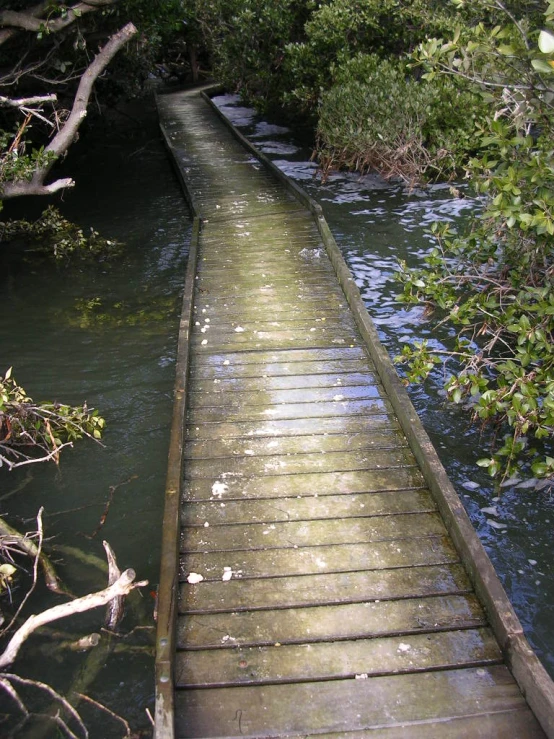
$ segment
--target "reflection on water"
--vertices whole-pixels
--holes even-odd
[[[1,277],[4,308],[0,313],[1,371],[13,364],[15,377],[35,400],[55,399],[97,407],[108,422],[102,446],[86,440],[63,452],[60,467],[36,465],[0,475],[2,514],[23,531],[32,529],[37,509],[43,505],[47,544],[67,585],[78,595],[105,587],[106,577],[90,557],[105,559],[101,539],[109,541],[116,553],[120,568],[134,567],[138,579],[148,579],[151,585],[131,603],[122,626],[125,632],[140,624],[141,629],[110,658],[86,693],[128,718],[133,729],[150,733],[146,707],[153,709],[153,591],[158,579],[162,510],[172,397],[180,293],[183,284],[190,225],[188,214],[153,121],[148,133],[95,145],[93,152],[76,153],[68,164],[79,185],[58,204],[65,216],[127,245],[122,260],[65,269],[22,262],[21,250],[3,251]],[[66,690],[85,661],[87,655],[64,655],[63,663],[56,661],[47,638],[36,640],[17,665],[17,670]],[[98,631],[103,621],[102,609],[54,625],[62,632],[80,634]],[[91,737],[121,737],[121,726],[102,715],[100,725],[91,719]],[[102,306],[85,320],[75,301],[93,301],[98,298]],[[34,610],[60,601],[46,593],[32,604]],[[80,550],[90,561],[84,565],[67,546]],[[98,528],[107,510],[106,524]]]
[[[398,260],[402,259],[412,266],[420,266],[430,244],[426,229],[436,220],[458,223],[479,205],[461,185],[458,192],[451,192],[450,185],[437,185],[409,192],[399,184],[386,182],[372,174],[333,173],[323,184],[317,176],[317,165],[309,160],[311,152],[303,149],[290,130],[265,127],[260,119],[241,106],[235,118],[236,96],[226,95],[216,98],[217,104],[234,123],[288,175],[299,182],[323,207],[326,217],[379,331],[382,340],[392,355],[398,354],[403,343],[425,338],[439,346],[444,346],[453,332],[444,326],[436,333],[418,306],[401,306],[395,299],[401,287],[393,282]],[[547,668],[554,676],[554,635],[551,626],[554,615],[554,578],[551,566],[552,554],[551,520],[554,521],[554,498],[531,487],[512,485],[497,491],[488,477],[475,463],[483,454],[479,433],[469,426],[467,415],[458,409],[445,404],[440,382],[442,372],[437,370],[434,386],[410,388],[410,395],[485,546],[532,643]]]

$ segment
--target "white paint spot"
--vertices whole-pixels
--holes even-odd
[[[204,580],[204,577],[200,574],[192,572],[188,574],[187,578],[187,582],[190,584],[196,584]]]
[[[212,485],[212,495],[220,498],[229,491],[229,487],[227,484],[217,481]]]

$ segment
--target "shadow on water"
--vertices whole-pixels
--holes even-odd
[[[448,328],[436,332],[419,307],[401,305],[395,298],[401,287],[393,281],[398,261],[403,258],[410,266],[420,266],[430,244],[426,231],[433,222],[444,220],[459,224],[479,206],[461,185],[462,196],[453,195],[448,184],[408,192],[398,183],[387,182],[372,174],[362,177],[356,174],[334,173],[323,184],[317,176],[317,165],[310,161],[311,151],[306,149],[291,130],[264,120],[242,104],[236,96],[222,94],[215,102],[252,142],[321,204],[337,242],[352,271],[365,303],[377,326],[381,339],[392,356],[399,354],[403,344],[427,338],[431,344],[445,345],[449,338]],[[554,520],[554,501],[550,495],[522,485],[505,488],[499,493],[475,461],[484,455],[484,443],[476,429],[469,426],[467,414],[460,409],[445,403],[441,383],[441,372],[437,372],[433,382],[423,387],[409,388],[411,398],[448,472],[521,620],[530,641],[550,673],[554,676],[554,633],[551,626],[554,615],[554,575],[552,569],[552,524]]]
[[[64,216],[125,244],[124,256],[112,261],[63,267],[25,259],[24,244],[2,252],[1,284],[4,308],[0,313],[1,373],[13,364],[15,377],[35,400],[57,400],[99,408],[107,423],[102,446],[86,440],[63,452],[60,466],[40,464],[0,474],[0,512],[19,530],[32,530],[38,508],[43,505],[47,545],[66,584],[78,595],[105,587],[106,575],[93,562],[83,563],[69,546],[105,561],[101,540],[106,539],[115,550],[120,568],[133,567],[139,579],[148,579],[151,584],[135,597],[122,625],[123,632],[141,627],[110,656],[87,693],[126,718],[135,732],[151,733],[145,709],[153,710],[153,596],[158,576],[163,499],[174,377],[178,318],[190,230],[189,214],[159,138],[154,110],[141,114],[140,128],[114,129],[105,141],[90,138],[79,145],[66,165],[78,184],[57,203]],[[58,661],[49,636],[29,642],[16,666],[19,673],[50,682],[62,691],[70,686],[88,655],[66,653]],[[82,635],[100,629],[104,614],[99,610],[52,625],[53,630]],[[97,712],[95,716],[85,707],[91,736],[122,737],[122,725]],[[48,203],[17,203],[1,215],[20,217],[22,208],[37,214]],[[61,600],[44,591],[33,601],[33,612]]]

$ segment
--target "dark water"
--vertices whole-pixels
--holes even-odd
[[[436,185],[424,190],[407,191],[402,185],[385,182],[375,175],[334,174],[324,184],[317,176],[317,165],[309,160],[310,154],[288,128],[267,122],[242,105],[235,95],[216,98],[217,104],[259,148],[321,204],[332,231],[355,277],[365,303],[378,327],[381,339],[393,357],[398,354],[404,344],[425,338],[432,344],[443,347],[450,337],[448,329],[435,330],[418,306],[403,307],[395,298],[402,288],[394,279],[399,259],[418,267],[431,244],[426,229],[435,221],[449,221],[460,225],[479,206],[461,186],[461,197],[452,194],[448,185]],[[430,386],[410,388],[410,395],[520,618],[530,641],[550,673],[554,676],[554,586],[552,525],[554,521],[554,500],[549,493],[541,492],[521,479],[497,491],[486,473],[476,466],[476,460],[486,455],[485,442],[468,422],[468,415],[458,408],[445,403],[439,370]]]
[[[153,709],[153,590],[158,578],[162,511],[174,377],[177,325],[191,223],[180,190],[159,139],[154,116],[149,116],[136,127],[128,125],[109,134],[109,144],[85,142],[66,164],[79,185],[57,203],[65,216],[126,244],[123,257],[108,264],[95,263],[65,268],[25,260],[23,245],[2,254],[0,330],[0,373],[13,364],[15,377],[35,400],[52,399],[99,408],[107,423],[103,447],[87,440],[62,453],[60,466],[40,464],[9,472],[0,469],[0,510],[19,530],[31,530],[39,506],[44,506],[45,534],[63,580],[78,595],[106,587],[106,575],[95,565],[78,563],[75,552],[52,550],[59,545],[74,547],[105,560],[101,540],[106,539],[115,550],[120,568],[134,567],[138,579],[148,579],[151,583],[133,603],[122,626],[125,632],[140,626],[117,654],[112,654],[86,693],[127,718],[132,728],[150,734],[146,708]],[[70,685],[87,655],[65,655],[62,664],[54,658],[43,659],[50,642],[45,638],[31,643],[16,666],[20,673],[48,680],[61,690]],[[51,626],[71,634],[85,634],[99,629],[103,621],[103,608]],[[122,725],[102,714],[97,721],[84,709],[93,737],[123,736]],[[60,600],[40,591],[32,607],[37,610]],[[79,308],[79,301],[101,301],[93,312]],[[16,203],[17,216],[23,207],[34,209],[47,203]],[[97,529],[111,497],[106,523]]]

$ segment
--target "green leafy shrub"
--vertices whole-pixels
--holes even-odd
[[[116,241],[106,239],[93,229],[87,234],[80,227],[64,218],[56,207],[50,205],[34,223],[23,220],[0,222],[0,242],[24,237],[33,241],[33,250],[41,253],[45,253],[60,261],[72,258],[93,258],[98,259],[116,256],[121,253],[122,245]]]
[[[467,164],[467,175],[484,204],[483,214],[476,218],[470,231],[456,235],[448,226],[434,226],[436,246],[427,259],[427,268],[415,271],[403,267],[404,301],[423,301],[440,309],[443,319],[458,329],[456,345],[439,353],[424,343],[414,347],[405,347],[402,358],[408,363],[408,380],[423,380],[437,363],[447,361],[452,369],[445,386],[450,400],[467,405],[476,421],[493,429],[497,443],[489,455],[478,462],[493,476],[505,476],[523,470],[554,484],[554,453],[551,446],[554,429],[554,144],[554,86],[550,84],[554,51],[554,33],[533,27],[531,20],[506,13],[506,25],[489,28],[481,24],[446,42],[431,41],[421,47],[417,56],[431,78],[460,75],[475,86],[492,111],[477,130],[478,153]],[[545,24],[551,29],[554,22],[554,3],[549,4]]]
[[[315,110],[322,93],[333,84],[333,67],[358,55],[375,55],[381,58],[395,59],[409,52],[420,42],[432,35],[444,33],[453,27],[453,14],[450,8],[442,2],[415,0],[400,3],[396,0],[331,0],[327,2],[309,4],[313,11],[304,27],[304,38],[287,45],[283,68],[290,85],[283,95],[283,103],[299,106],[306,111]]]
[[[332,167],[345,167],[360,171],[376,169],[386,177],[396,176],[412,183],[426,178],[451,177],[460,170],[461,164],[475,147],[474,131],[476,120],[480,114],[478,97],[450,79],[431,84],[417,80],[401,61],[381,60],[377,55],[360,54],[334,68],[334,85],[321,96],[317,134],[318,157],[324,171]]]
[[[96,410],[89,409],[86,404],[79,406],[48,402],[35,403],[22,387],[17,384],[10,368],[0,380],[0,466],[6,465],[10,469],[26,464],[51,460],[58,463],[60,450],[85,436],[98,440],[101,438],[105,422]]]

